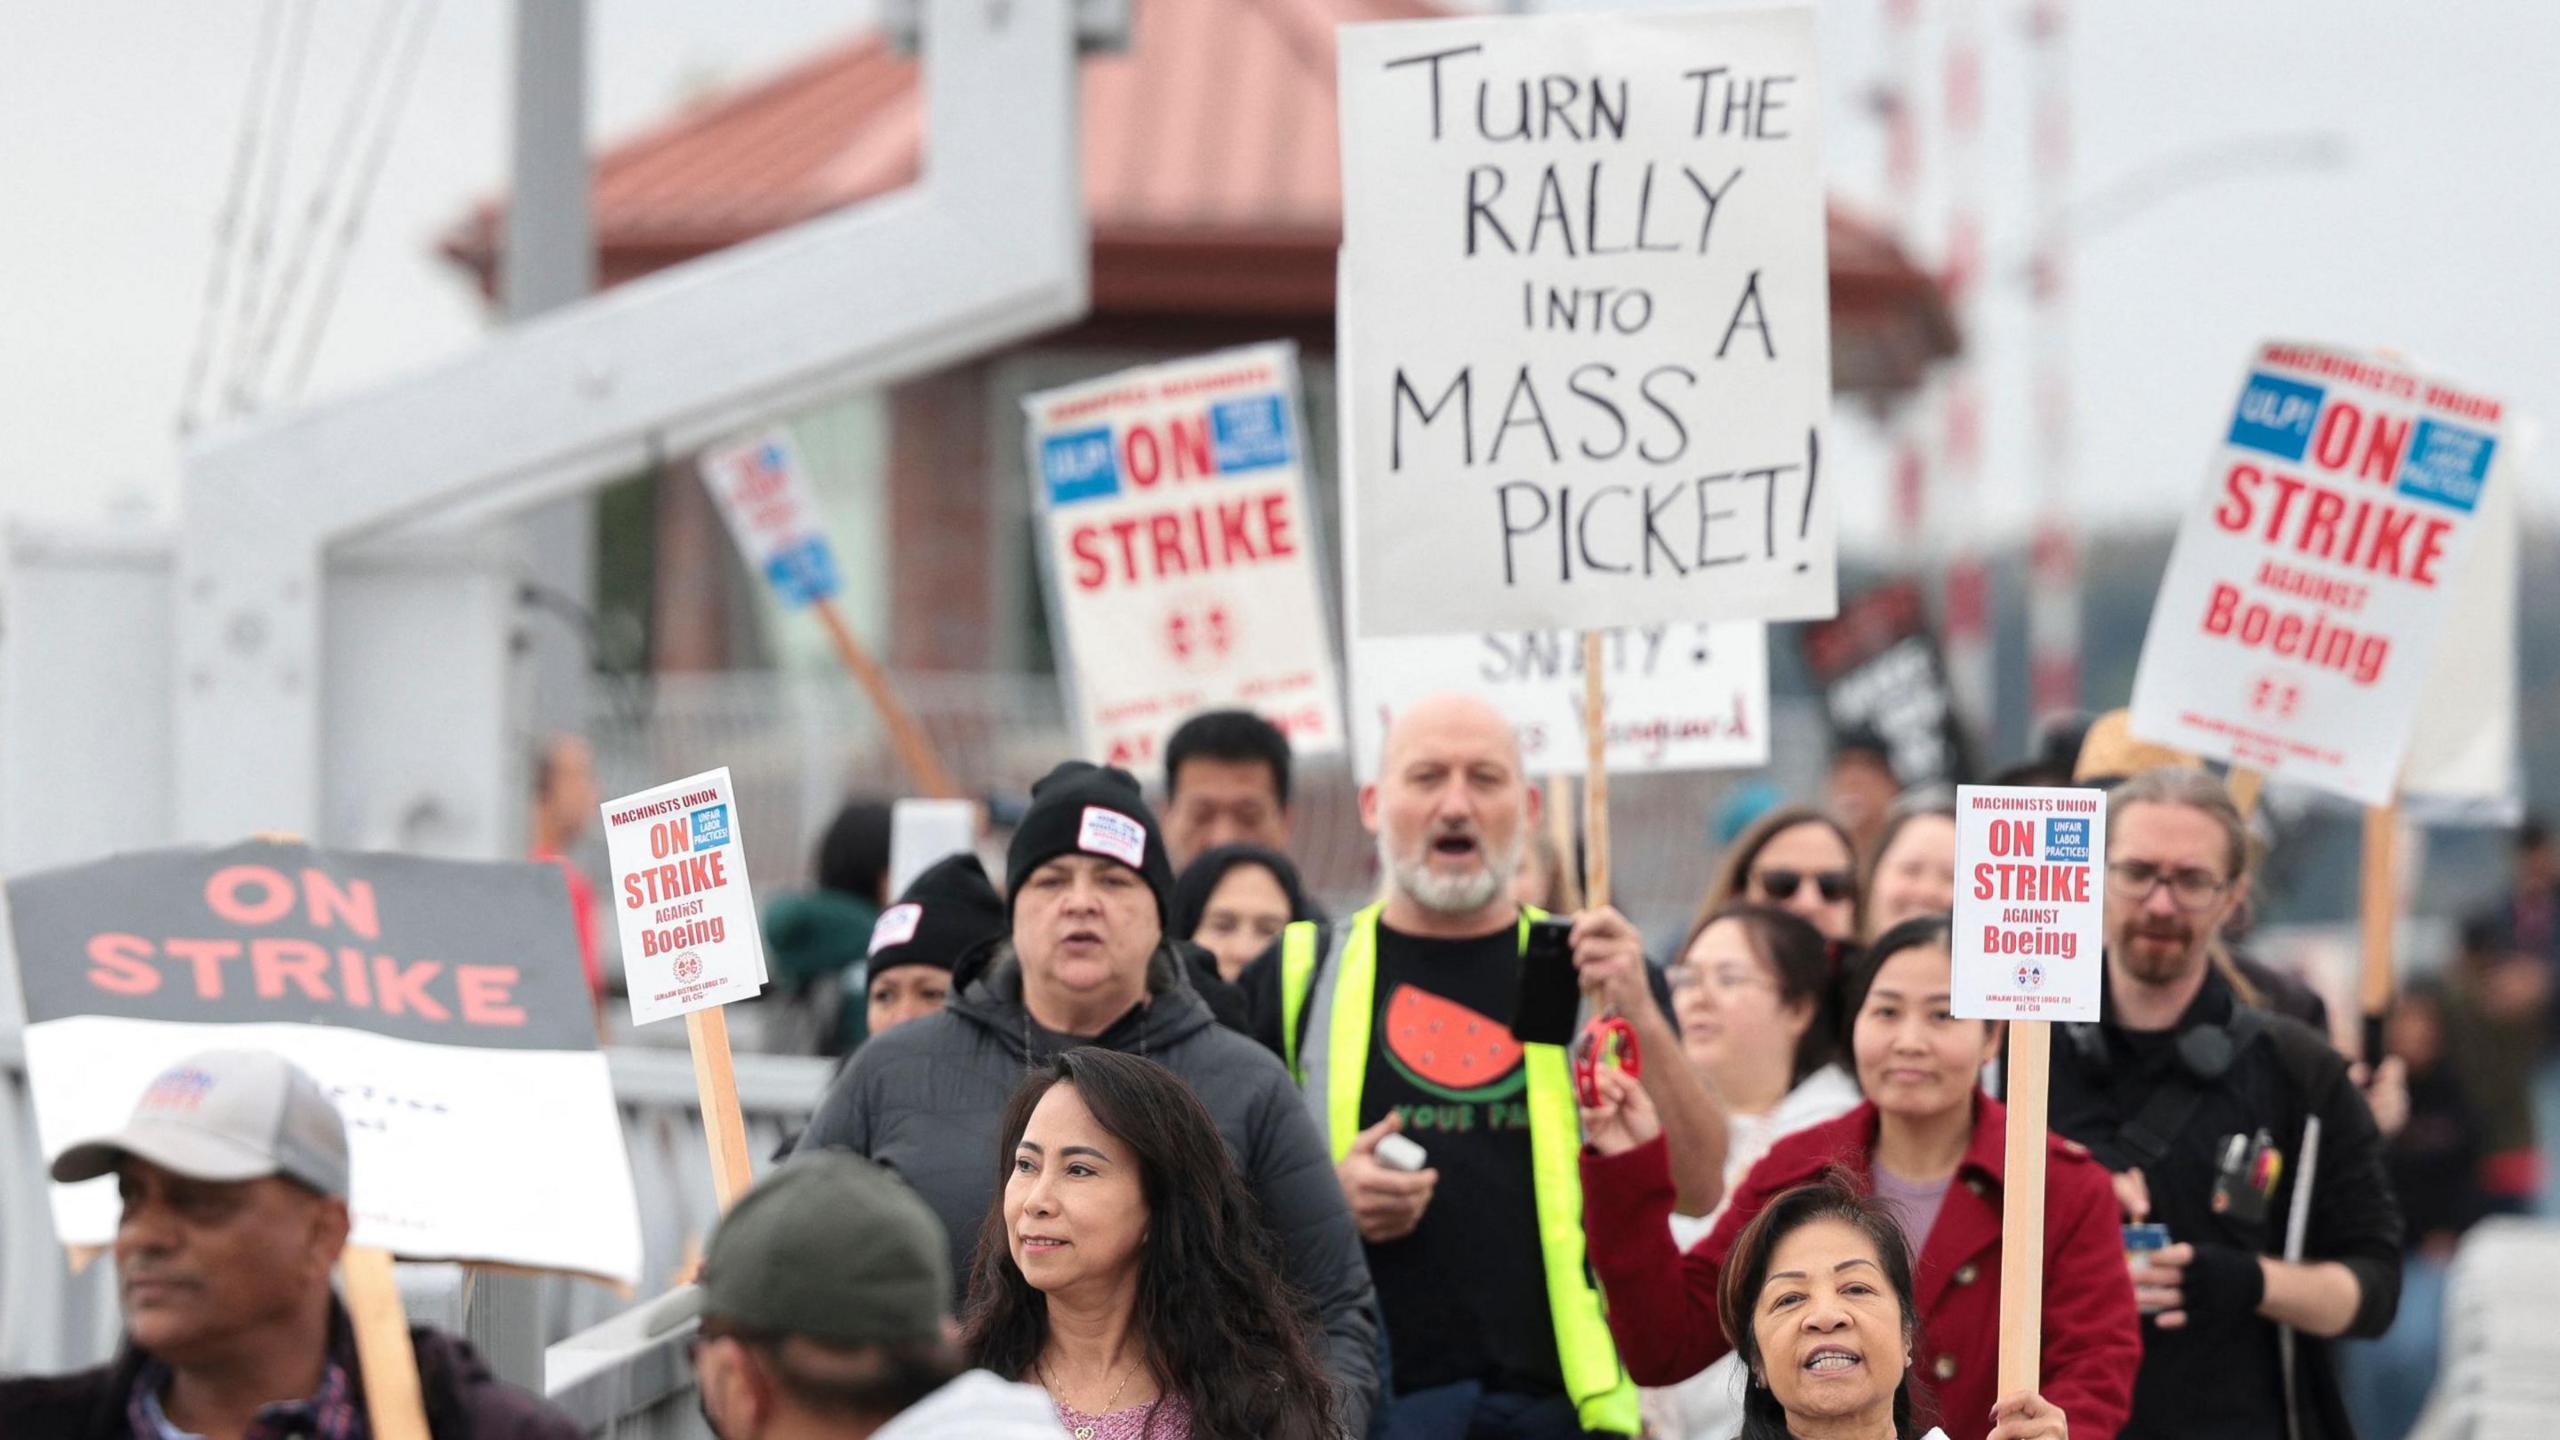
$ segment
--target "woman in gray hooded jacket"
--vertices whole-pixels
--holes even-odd
[[[993,1202],[1003,1109],[1027,1071],[1066,1049],[1089,1045],[1146,1056],[1181,1076],[1207,1105],[1280,1247],[1285,1277],[1313,1308],[1322,1329],[1318,1351],[1335,1389],[1345,1434],[1365,1436],[1378,1388],[1373,1295],[1363,1253],[1323,1141],[1280,1062],[1259,1043],[1217,1024],[1164,933],[1171,874],[1154,818],[1127,772],[1068,761],[1040,782],[1007,856],[1011,935],[960,966],[947,1010],[871,1039],[829,1088],[799,1147],[850,1149],[897,1170],[938,1214],[952,1243],[954,1276],[966,1275],[969,1250]]]

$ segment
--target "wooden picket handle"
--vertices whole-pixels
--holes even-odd
[[[724,1214],[752,1183],[752,1168],[735,1079],[733,1057],[723,1005],[688,1012],[685,1018],[697,1085],[698,1098],[712,1162],[714,1189],[719,1208]]]
[[[1584,713],[1587,746],[1584,791],[1584,838],[1585,850],[1584,903],[1593,909],[1608,906],[1611,899],[1611,860],[1606,757],[1604,633],[1593,629],[1583,633]]]
[[[2041,1312],[2043,1281],[2051,1021],[2016,1020],[2010,1026],[2002,1220],[2000,1316],[1997,1395],[2040,1391]]]
[[[2360,906],[2361,959],[2359,992],[2366,1063],[2378,1065],[2383,1057],[2381,1026],[2391,1008],[2395,992],[2394,947],[2398,907],[2398,846],[2399,808],[2396,799],[2390,805],[2366,808],[2363,827]]]
[[[430,1440],[416,1358],[398,1288],[392,1254],[378,1247],[349,1245],[340,1258],[344,1302],[348,1310],[359,1359],[369,1433],[377,1440]]]
[[[1552,893],[1548,897],[1551,909],[1561,913],[1578,912],[1582,907],[1581,877],[1575,864],[1576,850],[1572,811],[1573,797],[1571,777],[1564,771],[1549,773],[1545,781],[1545,806],[1550,842],[1555,858]]]
[[[2226,786],[2232,801],[2244,821],[2252,817],[2260,802],[2263,785],[2263,773],[2255,768],[2236,766],[2230,768],[2226,776]]]
[[[810,604],[830,638],[842,664],[863,688],[886,727],[902,763],[924,794],[932,798],[959,798],[959,792],[922,729],[894,694],[882,669],[858,639],[831,598],[818,598]]]

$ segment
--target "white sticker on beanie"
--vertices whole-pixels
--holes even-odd
[[[1124,814],[1098,806],[1088,805],[1083,811],[1078,843],[1080,850],[1118,860],[1133,869],[1143,869],[1146,838],[1144,827]]]
[[[867,954],[876,955],[884,948],[909,943],[917,932],[922,916],[921,904],[910,902],[893,906],[880,915],[872,931]]]

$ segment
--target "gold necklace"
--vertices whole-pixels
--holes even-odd
[[[1137,1365],[1133,1360],[1124,1371],[1119,1383],[1099,1411],[1084,1412],[1098,1420],[1109,1415],[1134,1375]],[[1061,1406],[1068,1409],[1076,1409],[1071,1399],[1055,1381],[1053,1374],[1042,1361],[1038,1367],[1046,1385]],[[1093,1440],[1096,1428],[1091,1422],[1073,1427],[1071,1434],[1074,1440]]]

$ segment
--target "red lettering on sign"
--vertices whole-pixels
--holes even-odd
[[[256,995],[263,999],[282,999],[286,982],[292,980],[310,999],[326,1002],[332,998],[326,979],[330,956],[321,946],[305,940],[286,938],[261,938],[251,941],[249,949],[252,980]]]
[[[455,966],[454,977],[462,1017],[467,1024],[520,1027],[527,1022],[525,1010],[510,1003],[512,989],[520,977],[520,971],[514,966],[463,964]]]
[[[153,948],[149,941],[128,933],[102,933],[91,937],[86,950],[93,964],[89,979],[98,988],[118,995],[139,996],[151,994],[159,988],[160,974],[151,963]]]
[[[1298,555],[1296,528],[1286,492],[1226,500],[1208,500],[1071,528],[1065,538],[1072,579],[1079,591],[1098,591],[1115,584],[1138,584],[1172,578],[1192,577]]]
[[[387,1015],[414,1013],[426,1020],[443,1021],[451,1018],[450,1012],[427,993],[427,986],[444,967],[437,961],[422,961],[404,964],[386,956],[374,956],[373,976],[380,999],[380,1009]]]
[[[205,894],[207,904],[217,916],[234,924],[253,927],[274,923],[293,908],[294,896],[290,883],[282,874],[266,866],[238,865],[219,870],[207,879]],[[252,885],[260,892],[254,903],[243,899],[241,890]]]
[[[349,1004],[361,1008],[370,1008],[372,1004],[371,986],[366,974],[366,957],[363,951],[352,947],[342,947],[339,952],[341,988]]]
[[[1208,478],[1215,474],[1207,417],[1201,414],[1188,420],[1177,418],[1170,423],[1176,474],[1179,479]]]
[[[1152,432],[1143,427],[1132,427],[1123,439],[1123,463],[1134,485],[1140,488],[1152,488],[1160,478],[1161,466],[1160,446]]]
[[[222,994],[221,961],[239,957],[242,945],[235,940],[173,939],[166,942],[165,949],[173,956],[188,960],[194,965],[196,989],[200,997],[209,1000],[220,998]]]
[[[355,879],[344,890],[326,873],[314,867],[303,870],[303,882],[310,922],[316,928],[327,928],[334,923],[341,923],[366,939],[379,939],[381,931],[375,894],[369,882]]]

